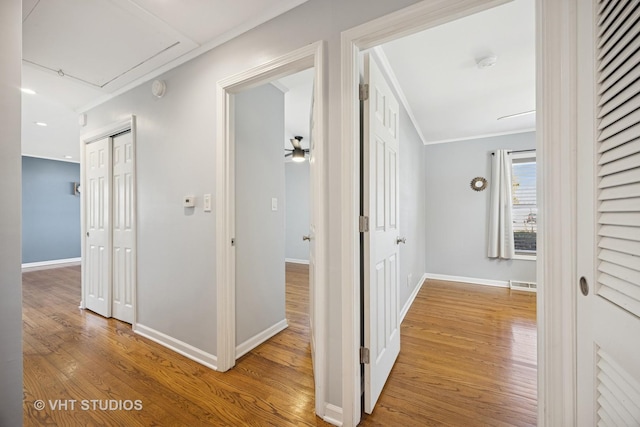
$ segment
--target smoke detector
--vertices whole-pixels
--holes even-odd
[[[497,56],[493,55],[489,56],[488,56],[478,59],[476,63],[477,63],[477,67],[480,69],[488,68],[494,66],[497,62]]]

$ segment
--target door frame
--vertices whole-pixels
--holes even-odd
[[[538,394],[538,426],[574,425],[576,408],[576,246],[576,215],[577,79],[577,0],[531,0],[536,2],[536,106],[537,112],[536,139],[538,159],[539,223],[537,264]],[[361,418],[359,346],[360,342],[360,253],[358,216],[360,195],[359,100],[358,96],[360,51],[503,4],[510,0],[430,0],[421,2],[343,32],[341,38],[342,127],[341,131],[342,185],[342,227],[341,252],[344,260],[341,275],[342,303],[342,405],[344,426],[356,426]]]
[[[315,121],[314,161],[309,172],[314,175],[314,187],[310,189],[314,208],[313,214],[316,221],[316,265],[314,277],[314,301],[316,350],[314,359],[315,403],[316,414],[322,417],[325,413],[327,365],[326,356],[327,288],[325,280],[326,274],[326,205],[325,182],[326,178],[325,163],[325,127],[324,42],[319,41],[217,82],[217,101],[216,180],[216,256],[217,310],[217,371],[227,371],[235,365],[236,349],[235,249],[231,242],[235,232],[235,192],[234,183],[235,169],[233,123],[233,94],[312,67],[315,71],[314,87]]]
[[[80,174],[81,190],[86,189],[86,166],[85,149],[86,145],[101,139],[114,136],[123,132],[130,131],[132,135],[133,153],[133,192],[132,196],[133,200],[133,225],[135,229],[133,243],[134,254],[133,259],[133,266],[134,270],[133,275],[135,279],[133,285],[133,316],[132,329],[135,330],[137,319],[137,191],[136,132],[136,116],[132,115],[128,118],[105,126],[96,130],[81,135],[80,140]],[[81,268],[82,272],[81,277],[81,298],[79,308],[86,309],[85,301],[86,283],[85,275],[87,270],[85,267],[86,258],[85,256],[86,252],[85,243],[86,229],[87,201],[85,195],[87,191],[80,191],[81,205]],[[110,186],[109,202],[110,208],[113,206],[113,190]],[[110,249],[112,249],[112,238],[110,235],[109,242]],[[109,254],[110,264],[112,265],[112,254]],[[112,174],[112,163],[108,166]],[[110,281],[112,284],[112,274],[110,271]],[[111,140],[108,145],[112,148]]]

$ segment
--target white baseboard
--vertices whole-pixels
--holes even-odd
[[[427,279],[432,279],[437,280],[458,282],[474,284],[488,286],[509,288],[509,282],[507,281],[485,279],[473,278],[466,277],[437,274],[428,273],[425,275]]]
[[[343,426],[343,412],[342,408],[335,405],[330,404],[326,403],[325,406],[325,414],[323,420],[333,425],[338,426]]]
[[[188,358],[212,369],[217,371],[217,357],[201,350],[189,344],[183,342],[151,328],[137,323],[133,328],[134,332],[157,343],[178,353]]]
[[[48,268],[55,268],[64,266],[79,265],[81,262],[81,257],[76,257],[78,258],[74,258],[51,260],[38,262],[24,263],[21,264],[22,269],[30,269],[37,268],[41,269]]]
[[[285,262],[289,263],[304,264],[308,265],[309,264],[309,260],[296,259],[292,258],[285,258]]]
[[[275,335],[288,327],[287,319],[283,319],[283,320],[279,322],[247,340],[236,347],[236,359],[241,357],[256,347],[269,339]]]
[[[401,324],[410,308],[414,301],[424,282],[427,278],[426,272],[420,279],[419,283],[416,284],[413,291],[402,309],[400,315],[400,322]]]

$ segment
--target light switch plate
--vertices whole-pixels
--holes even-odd
[[[195,196],[191,195],[186,195],[188,196],[184,196],[183,202],[183,206],[186,207],[190,208],[191,207],[195,207]]]
[[[271,207],[272,211],[277,211],[278,209],[278,199],[276,198],[272,198],[272,203]]]
[[[204,212],[211,212],[212,210],[212,201],[211,194],[204,194],[203,199],[203,208]]]

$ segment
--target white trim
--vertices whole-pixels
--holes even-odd
[[[410,105],[394,71],[393,70],[383,49],[381,46],[376,46],[372,49],[375,54],[382,69],[387,75],[389,82],[396,92],[399,99],[408,115],[410,120],[424,146],[428,143],[425,138]]]
[[[234,366],[236,345],[235,326],[235,248],[230,244],[235,231],[234,157],[232,111],[233,93],[263,84],[293,73],[311,68],[315,70],[314,86],[315,100],[314,115],[315,131],[314,164],[311,168],[315,183],[310,195],[313,199],[316,233],[313,237],[316,245],[314,277],[314,312],[317,316],[314,329],[316,347],[314,360],[315,408],[317,415],[322,416],[325,409],[327,373],[327,305],[328,293],[325,276],[328,269],[326,260],[327,222],[324,209],[327,205],[326,201],[325,140],[326,124],[324,118],[326,113],[325,94],[324,42],[318,41],[258,66],[217,82],[217,132],[215,166],[216,172],[216,229],[217,345],[218,369],[223,372]]]
[[[149,81],[225,43],[278,16],[304,3],[309,0],[292,0],[285,2],[280,2],[276,5],[267,8],[268,12],[248,21],[192,50],[144,75],[119,89],[107,95],[101,97],[75,110],[76,113],[84,113],[116,97]]]
[[[505,288],[509,288],[509,281],[475,278],[459,276],[448,275],[428,273],[426,275],[426,279],[438,280],[471,284],[486,286],[498,287]]]
[[[236,359],[241,357],[250,351],[285,329],[288,327],[288,323],[286,319],[283,319],[272,326],[259,333],[237,346],[235,350],[236,354]]]
[[[532,132],[536,132],[536,128],[529,128],[525,129],[495,133],[476,135],[456,138],[439,140],[431,141],[424,142],[424,145],[432,145],[444,143],[463,141],[479,139],[493,137],[510,135],[524,133]]]
[[[190,359],[214,370],[217,370],[217,360],[216,356],[199,349],[191,345],[149,327],[139,323],[132,328],[135,333],[157,343]]]
[[[578,107],[579,103],[577,90],[578,72],[577,0],[536,0],[536,57],[537,139],[537,177],[539,222],[538,227],[537,263],[538,387],[538,426],[576,426],[576,386],[576,304],[577,282],[576,265],[577,151]]]
[[[33,269],[41,267],[51,268],[55,268],[74,265],[79,265],[81,261],[80,257],[75,258],[61,259],[26,263],[22,263],[22,269]]]
[[[290,263],[300,264],[304,264],[308,265],[309,264],[309,260],[296,259],[292,258],[285,258],[285,262]]]
[[[24,157],[28,157],[42,159],[70,163],[74,163],[79,164],[80,160],[67,159],[63,158],[58,158],[45,156],[28,154],[26,153],[22,153],[21,156]]]
[[[531,255],[519,254],[515,254],[511,259],[515,260],[534,261],[534,262],[537,261],[537,255]]]
[[[343,32],[341,36],[341,131],[341,175],[342,179],[341,194],[341,243],[342,265],[340,288],[342,292],[342,404],[344,425],[349,427],[357,425],[361,418],[361,408],[360,391],[361,383],[359,358],[360,336],[360,252],[358,224],[360,192],[359,183],[360,179],[359,116],[358,86],[359,82],[359,55],[360,51],[439,25],[506,3],[509,0],[461,0],[454,2],[447,0],[431,0],[418,3]]]
[[[342,408],[332,404],[327,403],[324,410],[325,414],[323,418],[324,421],[333,425],[338,426],[343,426],[343,412]]]
[[[400,323],[402,323],[407,314],[409,310],[416,298],[424,283],[427,278],[427,272],[420,278],[420,280],[414,287],[414,289],[402,309],[400,315]]]

